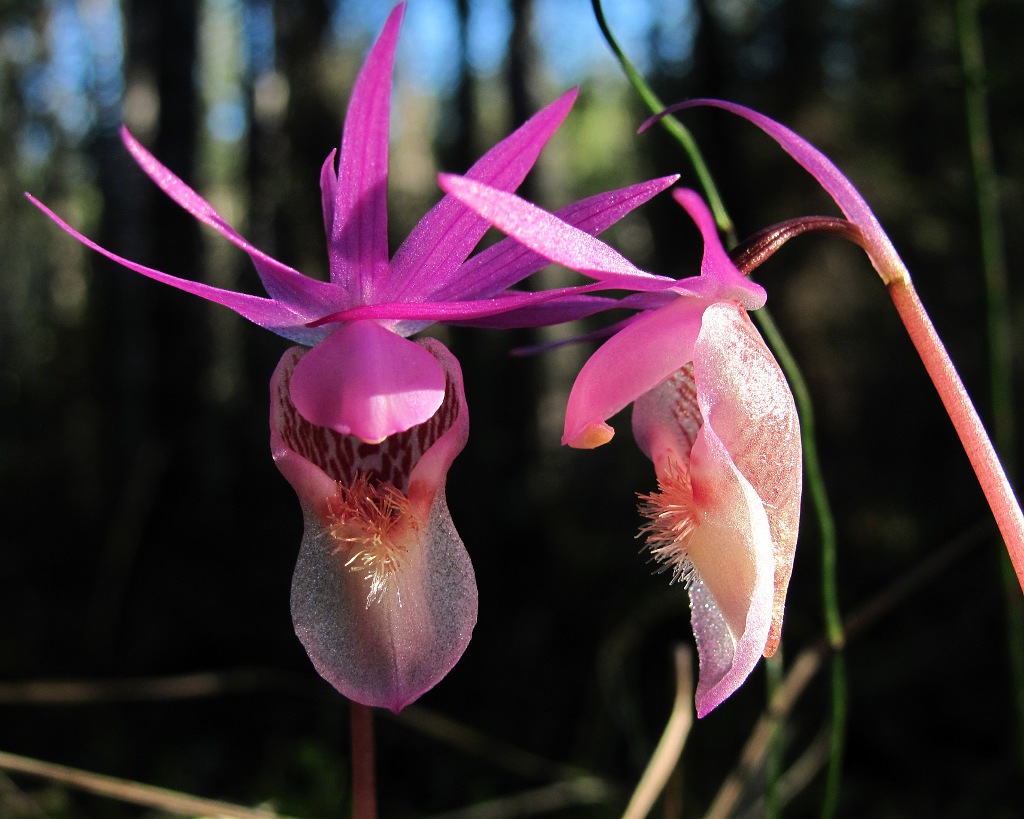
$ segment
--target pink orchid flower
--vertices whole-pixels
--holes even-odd
[[[649,519],[643,529],[653,558],[688,588],[700,664],[696,701],[698,717],[707,714],[740,686],[763,655],[773,654],[779,643],[785,598],[794,558],[802,480],[800,432],[793,397],[780,368],[746,313],[765,304],[765,290],[744,277],[730,260],[718,236],[711,213],[698,195],[686,189],[673,192],[703,233],[704,251],[700,276],[680,280],[640,279],[630,263],[606,245],[512,195],[460,177],[442,177],[442,187],[519,241],[552,260],[642,293],[632,302],[647,308],[613,335],[586,361],[573,386],[567,406],[563,444],[589,449],[608,442],[614,433],[606,420],[633,402],[633,437],[655,465],[659,491],[643,497],[642,510]]]
[[[859,232],[859,241],[882,280],[955,428],[999,528],[1020,585],[1024,591],[1024,515],[998,456],[964,385],[917,293],[908,270],[870,207],[848,178],[820,151],[793,131],[759,112],[731,102],[709,99],[697,99],[674,105],[658,116],[697,106],[718,107],[748,120],[770,136],[820,184]]]
[[[394,56],[404,5],[394,8],[359,74],[351,94],[336,172],[334,151],[324,163],[320,181],[330,264],[330,282],[312,279],[261,252],[240,235],[203,198],[161,164],[122,128],[123,143],[142,168],[169,197],[250,255],[269,298],[228,291],[141,266],[94,244],[29,195],[30,200],[74,238],[116,262],[155,280],[225,306],[261,326],[300,344],[285,353],[271,380],[271,447],[276,464],[297,493],[306,525],[292,587],[292,611],[295,629],[317,670],[342,693],[357,703],[400,710],[442,679],[462,655],[477,619],[477,593],[471,562],[451,520],[443,493],[448,469],[467,441],[468,419],[461,370],[453,355],[438,341],[407,338],[437,320],[497,327],[555,323],[603,309],[607,300],[585,294],[602,284],[535,293],[508,290],[548,262],[510,238],[466,260],[490,224],[447,196],[424,217],[389,260],[387,230],[388,133]],[[502,190],[517,188],[575,101],[572,91],[548,106],[482,157],[467,175]],[[670,177],[584,199],[558,213],[583,231],[597,233],[675,181]]]

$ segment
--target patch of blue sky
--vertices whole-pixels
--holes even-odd
[[[406,79],[426,90],[442,94],[450,93],[457,83],[461,50],[458,38],[459,21],[455,4],[452,0],[415,0],[408,5],[404,22],[405,34],[399,43],[398,64]],[[467,24],[467,58],[473,72],[481,76],[492,76],[499,71],[506,55],[512,24],[512,16],[506,0],[470,0]]]
[[[248,73],[251,78],[257,78],[275,69],[275,25],[271,0],[250,0],[242,6],[244,34],[243,41],[245,51],[244,57]]]
[[[398,69],[406,80],[427,90],[443,92],[453,87],[457,79],[459,48],[457,32],[458,18],[454,3],[449,0],[415,0],[407,5],[396,61]],[[336,4],[332,22],[333,33],[343,45],[363,44],[368,45],[380,30],[391,9],[391,5],[370,0],[345,0]]]
[[[213,137],[221,142],[232,143],[239,141],[245,135],[247,123],[245,107],[240,99],[227,99],[215,102],[209,109],[206,116],[206,125]]]
[[[510,38],[513,20],[508,0],[471,0],[468,27],[468,55],[471,68],[475,73],[485,76],[493,76],[500,70],[505,59]]]
[[[614,59],[604,42],[595,18],[590,0],[535,0],[535,20],[537,41],[544,59],[554,77],[563,84],[576,85],[597,73],[615,69]],[[652,5],[650,0],[620,0],[602,3],[605,17],[618,42],[640,71],[646,71],[649,65],[647,38],[652,22]]]
[[[79,139],[87,133],[92,124],[95,113],[88,93],[94,77],[94,64],[86,30],[72,0],[51,0],[46,36],[50,59],[43,73],[43,80],[39,89],[43,95],[44,106],[69,136]]]
[[[77,4],[92,54],[93,74],[92,90],[98,109],[98,115],[102,125],[106,127],[116,126],[121,121],[121,102],[124,92],[122,15],[117,0],[89,0]]]
[[[69,138],[77,140],[86,136],[97,121],[104,127],[115,127],[120,120],[120,103],[124,90],[123,67],[123,34],[120,10],[115,0],[47,0],[48,15],[44,33],[47,60],[36,69],[26,73],[22,88],[27,110],[50,117]],[[30,142],[38,138],[39,129],[32,129],[26,138]]]
[[[5,22],[5,26],[0,36],[0,54],[4,60],[20,66],[29,64],[35,59],[38,53],[39,45],[38,38],[27,17],[19,19],[12,16]]]
[[[540,55],[548,72],[560,85],[575,85],[606,71],[618,70],[597,26],[590,0],[533,0],[534,24]],[[603,7],[610,26],[620,44],[641,71],[649,71],[655,55],[664,64],[684,63],[692,51],[694,28],[693,0],[605,0]],[[457,79],[459,48],[457,36],[458,19],[454,0],[409,0],[397,57],[402,73],[427,90],[442,93],[449,91]],[[472,70],[484,76],[496,74],[504,61],[513,21],[508,0],[469,0],[468,57]],[[346,0],[337,4],[333,20],[334,33],[342,43],[368,43],[381,27],[392,6],[375,0]]]

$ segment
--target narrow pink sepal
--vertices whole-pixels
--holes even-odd
[[[759,309],[767,302],[767,294],[764,288],[743,275],[731,261],[722,243],[711,211],[699,194],[689,189],[674,189],[671,194],[687,212],[700,230],[704,245],[700,276],[695,279],[687,279],[688,290],[711,300],[721,300],[730,299],[738,301],[748,309]]]
[[[473,299],[490,296],[516,284],[548,264],[549,260],[512,238],[508,237],[477,254],[464,263],[450,283],[433,294],[433,298],[456,299]],[[593,235],[598,234],[676,182],[679,175],[671,175],[589,197],[557,210],[554,215],[568,224]]]
[[[272,258],[254,246],[242,236],[201,196],[161,163],[138,142],[123,125],[120,132],[123,144],[141,168],[159,188],[177,204],[197,219],[219,233],[249,255],[268,294],[294,311],[313,315],[338,309],[342,306],[339,291],[325,282],[312,279]]]
[[[547,303],[552,303],[550,323],[557,323],[557,306],[562,300],[610,288],[601,281],[587,285],[575,286],[530,292],[506,291],[490,298],[481,298],[464,301],[385,302],[349,308],[326,316],[310,324],[314,328],[338,322],[361,320],[366,319],[380,321],[438,321],[477,320]],[[571,307],[567,312],[567,321],[577,316]]]
[[[675,280],[650,274],[638,268],[605,243],[513,194],[498,190],[464,177],[442,174],[438,177],[441,188],[475,211],[511,237],[548,259],[613,286],[637,290],[659,290],[675,284]]]
[[[345,120],[340,153],[333,222],[329,247],[331,281],[351,294],[355,303],[370,303],[385,282],[388,268],[387,190],[389,146],[389,120],[394,57],[405,4],[400,2],[390,14],[381,33],[364,62],[353,87]]]
[[[278,301],[210,286],[196,281],[179,278],[145,266],[124,258],[100,246],[73,228],[29,193],[25,197],[63,230],[84,245],[113,261],[144,276],[215,303],[225,306],[258,325],[300,343],[313,343],[323,335],[323,331],[310,329],[306,325],[315,320],[317,314],[303,314]]]
[[[655,387],[692,358],[694,345],[701,325],[701,316],[709,303],[693,297],[680,296],[666,306],[643,315],[608,339],[585,363],[573,385],[568,402],[562,444],[580,448],[592,448],[610,439],[611,435],[607,420],[637,398]]]
[[[478,318],[454,319],[448,322],[460,326],[493,329],[510,329],[534,327],[548,327],[552,325],[580,319],[610,310],[622,307],[621,300],[607,297],[573,294],[551,301],[539,301]],[[516,348],[513,354],[522,355],[534,354],[562,346],[589,340],[603,340],[611,336],[614,331],[605,328],[594,334],[569,337],[547,344]]]
[[[416,294],[435,293],[450,282],[461,284],[472,283],[472,271],[459,268],[490,226],[488,222],[451,197],[446,195],[422,218],[396,252],[392,260],[387,291],[389,299],[412,298]],[[578,89],[572,89],[537,113],[510,135],[489,150],[467,171],[466,176],[501,190],[516,190],[533,166],[542,149],[567,116],[578,94]]]
[[[338,149],[332,149],[322,166],[320,180],[322,211],[326,238],[329,244],[331,238],[334,220],[335,204],[338,182],[335,164]]]
[[[445,391],[444,374],[436,359],[420,346],[391,332],[372,321],[356,321],[343,325],[314,347],[296,366],[291,383],[292,399],[300,414],[311,423],[346,434],[351,434],[367,442],[378,442],[395,433],[404,431],[429,419],[442,403]]]
[[[872,262],[886,283],[895,277],[908,276],[905,266],[871,208],[845,175],[821,151],[790,129],[757,111],[735,103],[714,99],[694,99],[672,106],[659,116],[685,109],[700,106],[716,107],[728,111],[746,119],[758,127],[771,137],[822,185],[850,221],[859,227],[866,240]]]

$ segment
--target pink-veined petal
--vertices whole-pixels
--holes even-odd
[[[693,349],[701,324],[701,317],[709,303],[696,298],[680,296],[666,306],[638,318],[606,341],[585,363],[573,385],[568,402],[562,443],[576,448],[593,448],[609,441],[614,433],[606,420],[666,379],[693,357]]]
[[[392,260],[387,291],[394,300],[430,296],[453,279],[462,283],[466,274],[459,268],[490,226],[488,222],[451,197],[445,196],[422,218],[396,252]],[[577,96],[578,90],[574,88],[543,109],[481,157],[467,172],[468,177],[503,190],[514,190],[520,185],[549,139],[565,119]]]
[[[324,478],[351,486],[362,473],[374,482],[391,484],[411,499],[423,517],[427,514],[433,501],[433,493],[442,485],[449,466],[464,446],[468,435],[468,417],[460,367],[452,354],[438,340],[427,338],[413,343],[432,355],[444,373],[445,385],[444,399],[439,410],[422,424],[392,435],[374,445],[355,436],[313,424],[300,413],[293,402],[292,383],[296,367],[310,352],[309,348],[293,347],[282,356],[271,382],[271,449],[276,464],[304,503],[314,507],[321,516],[326,512],[322,502],[332,491],[324,491]]]
[[[700,106],[716,107],[728,111],[746,119],[760,128],[773,139],[817,180],[833,199],[849,220],[858,226],[865,238],[873,265],[886,283],[896,279],[909,278],[906,268],[871,208],[845,175],[823,153],[790,129],[762,114],[744,106],[718,99],[694,99],[672,106],[659,116],[685,109]]]
[[[517,283],[548,264],[549,260],[512,238],[508,237],[477,254],[459,268],[458,273],[448,285],[434,294],[434,298],[457,299],[472,299],[491,296]],[[598,234],[677,181],[679,175],[672,175],[586,198],[556,211],[554,215],[568,224],[593,235]]]
[[[424,426],[391,437],[377,447],[309,424],[291,404],[291,381],[296,366],[309,351],[294,347],[283,356],[271,382],[271,444],[276,464],[297,492],[304,512],[304,534],[292,586],[292,613],[296,632],[319,673],[344,695],[362,704],[400,710],[442,679],[463,654],[477,617],[477,594],[472,565],[448,513],[443,489],[448,468],[467,440],[468,420],[458,361],[438,342],[428,339],[420,343],[446,373],[445,403]],[[373,563],[362,559],[374,543],[360,540],[359,516],[343,524],[335,513],[346,493],[373,493],[395,502],[384,522],[394,571],[378,576],[374,586]],[[396,492],[409,497],[407,505]]]
[[[67,233],[86,246],[121,265],[154,280],[229,308],[250,321],[282,336],[301,343],[314,343],[325,335],[324,331],[307,327],[318,316],[299,313],[282,303],[274,300],[219,288],[194,281],[179,278],[128,260],[100,246],[73,228],[30,194],[26,194],[27,198],[39,209]]]
[[[437,359],[446,375],[445,400],[438,412],[429,421],[441,432],[417,461],[411,473],[408,493],[411,502],[425,512],[432,502],[434,492],[444,485],[447,473],[454,459],[464,447],[468,438],[468,413],[461,368],[455,356],[439,341],[425,337],[416,342]]]
[[[744,276],[731,261],[723,246],[712,214],[700,195],[689,189],[676,189],[672,193],[677,202],[685,209],[700,230],[704,244],[700,276],[695,284],[700,288],[698,294],[712,300],[734,299],[749,309],[758,309],[766,304],[767,294],[763,287]]]
[[[123,125],[120,135],[126,148],[141,168],[166,195],[195,218],[215,230],[250,256],[268,294],[294,311],[314,315],[338,309],[344,305],[344,294],[327,283],[310,278],[274,259],[255,247],[237,232],[208,202],[161,163],[140,144]]]
[[[361,69],[352,90],[342,135],[333,223],[329,245],[331,283],[342,286],[356,304],[371,302],[386,279],[388,267],[387,192],[389,145],[389,120],[394,56],[405,5],[401,2],[392,11]]]
[[[438,178],[443,189],[514,239],[550,260],[616,287],[638,290],[659,290],[675,284],[675,280],[647,273],[638,268],[605,243],[513,194],[495,189],[464,177],[442,174]]]
[[[435,357],[416,344],[395,334],[372,321],[356,321],[342,325],[316,346],[297,364],[291,381],[292,399],[299,412],[312,424],[355,436],[367,442],[379,442],[392,434],[404,431],[425,421],[435,414],[445,395],[445,376]]]

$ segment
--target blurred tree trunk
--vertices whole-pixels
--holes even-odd
[[[469,60],[469,0],[456,0],[456,7],[458,23],[457,37],[459,46],[457,80],[453,98],[444,102],[447,113],[441,119],[438,139],[440,167],[449,172],[463,173],[479,155],[475,137],[478,126],[476,104],[476,84]]]
[[[510,37],[507,78],[510,107],[511,129],[517,127],[527,120],[535,111],[535,106],[531,96],[532,79],[536,74],[534,68],[537,58],[532,40],[532,16],[533,4],[532,0],[511,0],[511,7],[513,23]],[[532,182],[528,177],[519,190],[521,196],[532,201],[534,192]]]
[[[204,348],[201,304],[195,298],[180,298],[159,291],[155,285],[100,259],[95,283],[99,325],[97,373],[112,469],[120,470],[155,423],[177,429],[188,422],[181,414],[181,397],[197,387],[196,355]],[[166,4],[130,3],[126,20],[126,76],[129,84],[143,83],[155,91],[159,109],[152,151],[165,165],[188,182],[192,177],[198,128],[196,94],[193,77],[196,48],[196,0],[184,0]],[[200,249],[197,223],[139,173],[113,135],[103,135],[94,146],[100,169],[99,182],[105,204],[101,236],[115,251],[141,263],[185,277],[199,276]]]
[[[288,150],[282,155],[269,157],[269,161],[277,166],[277,174],[284,184],[279,192],[279,211],[274,221],[277,227],[275,244],[282,260],[311,275],[327,276],[323,218],[316,186],[324,159],[332,149],[338,147],[342,118],[348,101],[338,100],[326,105],[322,99],[323,41],[330,24],[331,8],[326,0],[303,0],[293,3],[275,5],[276,42],[280,71],[288,80],[288,100],[283,125]]]
[[[778,6],[781,50],[778,66],[770,83],[780,94],[779,108],[775,116],[782,118],[817,98],[822,86],[823,48],[827,40],[824,23],[827,10],[827,0],[788,0]]]
[[[167,457],[174,453],[176,463],[194,480],[205,461],[188,450],[200,440],[195,430],[201,421],[194,404],[199,388],[205,333],[202,302],[194,297],[177,294],[99,257],[93,257],[92,314],[96,329],[89,370],[94,380],[98,423],[99,472],[95,503],[102,539],[81,648],[91,661],[101,663],[113,645],[137,550],[158,493],[168,489],[163,474]],[[196,50],[197,0],[163,4],[135,3],[127,5],[125,73],[127,88],[152,96],[158,106],[152,152],[176,174],[190,183],[195,159],[197,127],[197,96],[193,81]],[[100,231],[100,242],[126,258],[184,277],[200,278],[200,243],[197,222],[162,193],[137,169],[113,132],[101,132],[92,145],[104,207]]]

